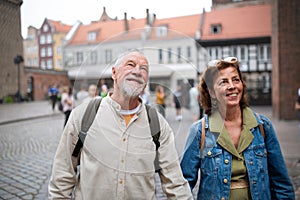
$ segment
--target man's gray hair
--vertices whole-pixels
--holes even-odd
[[[119,66],[123,64],[123,61],[126,56],[132,53],[138,53],[144,56],[145,56],[143,52],[141,50],[137,49],[129,49],[129,50],[120,54],[117,58],[113,66],[117,68],[119,68]]]

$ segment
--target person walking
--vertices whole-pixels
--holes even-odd
[[[77,103],[76,101],[76,106],[82,103],[84,99],[88,97],[89,95],[89,93],[88,93],[86,84],[82,84],[80,89],[81,90],[77,92],[76,97]]]
[[[62,103],[63,108],[63,112],[65,116],[65,120],[64,125],[65,126],[68,120],[72,110],[74,106],[74,98],[72,92],[72,88],[67,86],[64,86],[62,89],[61,103]]]
[[[97,96],[97,85],[93,84],[91,84],[88,89],[88,97],[87,97],[82,101],[86,103],[86,102],[90,102],[89,101]]]
[[[177,88],[172,97],[173,106],[175,107],[176,111],[176,115],[175,120],[180,121],[182,120],[182,110],[181,106],[182,102],[182,92],[181,85],[177,85]]]
[[[157,86],[155,92],[156,90],[155,96],[156,94],[156,105],[159,112],[160,113],[165,117],[166,116],[165,113],[166,104],[165,103],[166,94],[164,90],[163,86],[159,85]]]
[[[58,99],[59,90],[57,89],[56,84],[52,84],[48,91],[48,95],[51,101],[52,110],[54,111],[55,109],[56,103]]]
[[[277,137],[271,121],[267,117],[252,111],[248,104],[246,96],[246,84],[242,76],[237,58],[233,57],[229,57],[222,60],[211,61],[203,73],[200,85],[201,100],[205,113],[205,118],[203,118],[191,126],[181,163],[183,174],[189,182],[191,189],[194,188],[198,178],[198,172],[200,169],[200,182],[197,197],[198,200],[225,199],[234,200],[239,199],[250,200],[259,199],[264,200],[285,199],[294,200],[295,196],[292,183],[289,177]]]
[[[149,64],[147,59],[140,51],[128,51],[121,55],[116,61],[112,69],[112,78],[114,82],[113,92],[108,94],[108,96],[102,99],[93,123],[90,127],[81,152],[80,160],[79,177],[76,182],[76,172],[77,168],[72,164],[72,150],[74,146],[74,135],[78,135],[80,128],[80,122],[87,105],[82,104],[74,109],[65,128],[54,159],[53,167],[49,185],[49,193],[50,199],[70,199],[72,191],[75,185],[74,195],[75,199],[155,199],[155,171],[154,162],[156,155],[156,147],[152,138],[145,104],[142,103],[142,99],[139,97],[144,89],[149,78]],[[164,117],[158,114],[158,118],[161,129],[159,140],[160,146],[157,151],[159,167],[159,174],[161,181],[163,190],[169,199],[192,199],[192,195],[188,185],[187,181],[183,178],[178,157],[175,146],[174,135],[171,128],[168,124]]]
[[[200,104],[198,100],[199,100],[199,92],[197,87],[196,85],[198,84],[194,84],[190,85],[192,86],[189,91],[189,100],[190,98],[189,107],[190,111],[192,114],[192,121],[194,122],[200,119],[199,117],[200,113],[200,108],[199,104]]]

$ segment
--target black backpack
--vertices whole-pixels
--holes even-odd
[[[80,165],[80,155],[81,149],[83,146],[84,141],[88,131],[93,122],[101,102],[102,98],[95,98],[91,100],[90,101],[86,109],[81,122],[81,129],[79,132],[79,137],[76,144],[72,154],[72,158],[73,156],[77,162],[77,166]],[[160,135],[160,126],[158,117],[157,112],[155,108],[145,104],[147,112],[148,120],[150,125],[150,129],[153,140],[156,146],[156,157],[154,163],[155,168],[155,172],[158,172],[159,170],[157,151],[160,145],[159,139]]]

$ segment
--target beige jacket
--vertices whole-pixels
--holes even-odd
[[[69,199],[73,188],[76,184],[75,195],[75,199],[137,199],[143,199],[150,200],[155,199],[155,184],[154,161],[156,153],[156,147],[152,139],[145,106],[143,105],[136,115],[132,119],[127,127],[124,118],[119,113],[120,109],[120,105],[114,101],[108,96],[102,100],[94,121],[89,130],[82,151],[80,161],[80,180],[76,183],[76,174],[73,167],[71,157],[73,147],[77,140],[80,128],[82,116],[86,108],[87,104],[83,103],[72,111],[70,118],[65,128],[54,159],[52,174],[49,185],[49,191],[50,199]],[[174,141],[174,136],[172,130],[163,117],[159,114],[160,128],[161,126],[160,145],[158,152],[161,170],[159,174],[162,182],[163,191],[167,194],[168,199],[192,199],[192,195],[187,181],[183,178]]]

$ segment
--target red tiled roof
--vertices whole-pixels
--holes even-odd
[[[232,9],[215,10],[211,12],[206,12],[204,20],[204,25],[202,31],[202,35],[201,40],[217,40],[222,39],[245,38],[260,37],[271,36],[271,6],[266,4],[262,5],[258,5],[241,7],[231,8]],[[222,30],[220,34],[211,34],[211,24],[221,24]]]
[[[168,28],[168,34],[166,37],[162,37],[156,38],[155,35],[155,31],[152,33],[150,39],[170,39],[176,37],[190,37],[195,38],[196,33],[199,29],[201,14],[198,14],[194,15],[184,16],[171,18],[161,19],[156,19],[153,26],[156,27],[163,26],[167,26]]]
[[[55,28],[55,32],[66,33],[72,28],[72,26],[64,24],[63,23],[59,21],[49,20],[49,21],[54,28]]]
[[[140,36],[140,30],[135,31],[131,31],[134,30],[144,28],[145,24],[145,19],[135,19],[131,20],[128,20],[128,23],[130,31],[127,34],[125,31],[125,27],[124,20],[108,21],[99,21],[86,25],[80,25],[73,38],[70,42],[69,45],[75,45],[93,43],[99,43],[104,41],[108,41],[124,39],[128,39]],[[97,37],[95,41],[88,41],[88,33],[90,32],[98,32]]]

